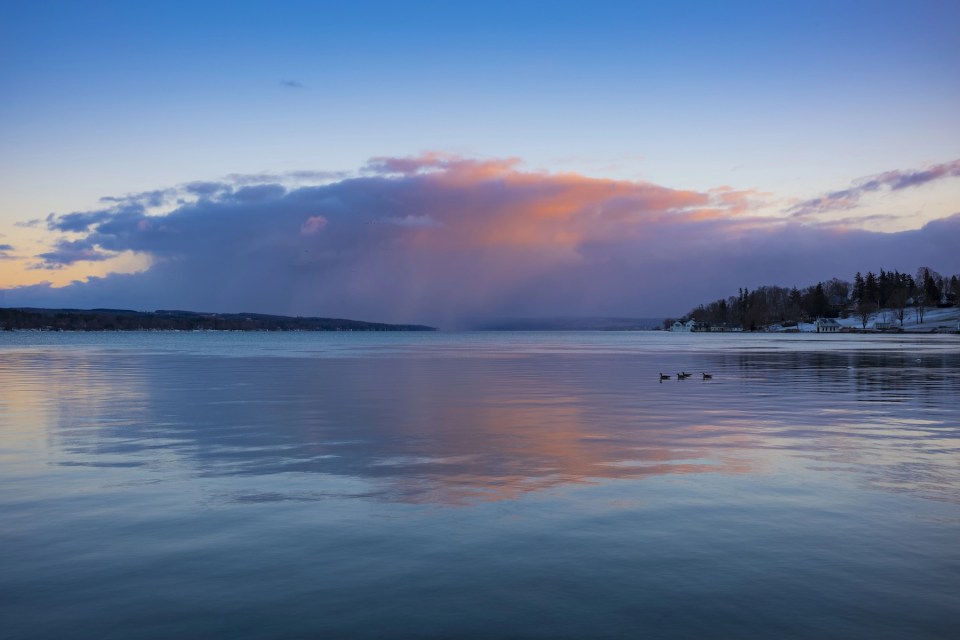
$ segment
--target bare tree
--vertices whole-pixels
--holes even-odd
[[[915,280],[917,291],[917,316],[919,324],[923,322],[924,310],[925,304],[930,304],[935,307],[939,304],[941,296],[941,291],[937,281],[942,281],[942,276],[934,270],[928,267],[920,267],[917,272]]]
[[[905,312],[909,298],[909,294],[906,288],[901,287],[894,290],[891,294],[888,300],[889,303],[893,308],[901,327],[903,327]]]
[[[862,327],[865,330],[871,314],[876,307],[872,301],[864,299],[858,302],[856,309],[857,316],[861,319]]]

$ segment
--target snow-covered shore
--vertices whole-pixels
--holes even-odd
[[[914,309],[907,309],[902,329],[907,332],[960,331],[960,308],[956,307],[949,308],[930,308],[925,311],[923,324],[918,322]],[[900,324],[893,310],[884,310],[870,316],[865,328],[870,329],[876,328],[877,323],[886,324],[900,328]],[[852,316],[845,318],[837,318],[836,320],[842,328],[861,329],[863,325],[859,317]],[[816,332],[816,326],[812,323],[799,323],[797,328],[802,332]]]

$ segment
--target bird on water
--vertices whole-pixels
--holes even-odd
[[[712,374],[709,374],[705,372],[702,374],[704,380],[712,379]]]

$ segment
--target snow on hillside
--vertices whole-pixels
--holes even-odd
[[[924,320],[922,324],[918,323],[914,309],[907,309],[904,319],[903,327],[904,331],[915,332],[929,332],[933,330],[960,330],[960,308],[956,307],[947,308],[927,309],[924,314]],[[873,329],[877,323],[888,323],[899,328],[899,322],[896,317],[895,312],[891,310],[884,310],[879,313],[872,314],[867,322],[866,329]],[[852,316],[847,318],[836,318],[837,322],[842,326],[860,330],[863,326],[859,317]],[[799,323],[798,327],[801,332],[816,332],[816,326],[811,323]]]

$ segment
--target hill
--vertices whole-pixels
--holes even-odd
[[[161,310],[150,312],[114,309],[86,309],[0,308],[0,329],[7,330],[126,331],[148,330],[159,331],[191,331],[206,330],[229,331],[435,331],[432,326],[376,323],[345,319],[306,317],[292,317],[252,313],[208,313],[174,310]]]

